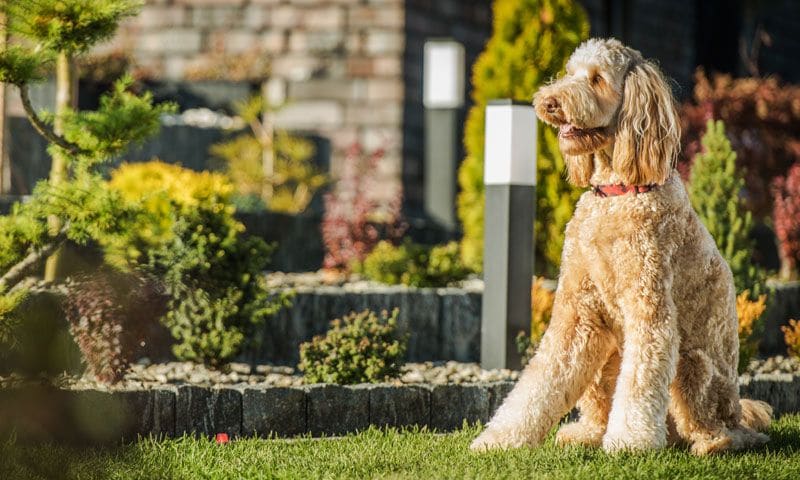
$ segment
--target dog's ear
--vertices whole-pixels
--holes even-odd
[[[612,164],[614,170],[626,185],[663,184],[674,167],[680,146],[680,127],[675,102],[670,89],[659,69],[650,62],[641,61],[628,72],[624,85],[623,97],[618,117]]]

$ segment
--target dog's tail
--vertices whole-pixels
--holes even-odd
[[[742,413],[741,424],[756,431],[762,432],[767,430],[771,421],[773,410],[769,404],[763,401],[747,399],[740,399],[740,404]]]

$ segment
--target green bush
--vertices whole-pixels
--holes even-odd
[[[112,176],[109,185],[130,202],[139,202],[143,212],[128,233],[117,237],[106,246],[115,258],[144,265],[162,278],[170,298],[169,311],[164,318],[164,322],[178,342],[172,350],[179,359],[197,361],[217,365],[236,355],[245,343],[257,337],[254,332],[266,319],[287,303],[286,295],[276,296],[265,289],[261,274],[269,262],[272,248],[259,238],[244,236],[244,226],[234,218],[234,208],[231,202],[233,187],[223,175],[206,172],[196,172],[160,162],[122,165]]]
[[[570,0],[495,0],[493,34],[474,66],[472,79],[473,87],[472,99],[474,104],[468,115],[464,141],[467,155],[459,170],[460,193],[458,199],[458,215],[465,231],[461,247],[464,264],[475,271],[482,270],[484,189],[483,179],[485,106],[489,100],[503,98],[529,102],[537,88],[558,73],[573,50],[588,36],[589,28],[584,11],[577,3]],[[540,124],[538,131],[538,180],[535,230],[537,267],[550,274],[557,271],[560,260],[565,225],[571,216],[580,191],[568,185],[563,176],[565,165],[558,149],[557,137],[553,130]]]
[[[463,263],[461,259],[458,244],[454,242],[432,247],[406,242],[396,246],[387,241],[381,241],[376,246],[367,256],[364,261],[354,266],[354,271],[361,274],[371,280],[393,285],[400,284],[418,287],[442,287],[456,281],[463,280],[471,272]]]
[[[390,316],[385,310],[380,317],[367,310],[359,313],[353,313],[331,322],[331,327],[325,336],[316,336],[312,340],[301,345],[299,370],[303,371],[306,383],[320,383],[351,384],[380,382],[398,375],[400,370],[400,362],[407,348],[407,338],[398,334],[397,319],[399,310],[395,309]]]
[[[737,293],[746,290],[750,291],[752,298],[758,297],[764,290],[764,274],[754,266],[752,259],[753,243],[749,236],[752,226],[752,216],[745,206],[742,194],[745,185],[744,172],[736,166],[736,154],[732,149],[725,132],[725,127],[722,121],[708,121],[706,132],[702,138],[703,150],[696,155],[692,167],[688,191],[691,202],[701,220],[713,237],[719,250],[732,270]]]

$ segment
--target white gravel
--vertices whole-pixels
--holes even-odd
[[[134,365],[121,382],[112,386],[103,385],[90,376],[77,377],[64,374],[55,378],[23,378],[18,375],[0,376],[0,389],[32,381],[51,383],[62,387],[79,389],[90,388],[129,390],[165,385],[191,384],[205,386],[238,385],[299,386],[304,384],[302,374],[294,368],[286,366],[262,365],[252,366],[246,363],[230,363],[218,371],[199,364],[184,362],[151,363],[146,357]],[[408,363],[403,366],[399,377],[389,381],[395,384],[463,384],[499,381],[516,381],[520,372],[506,369],[483,370],[477,363],[449,362],[436,362]],[[752,360],[745,374],[749,375],[782,373],[800,375],[800,359],[781,356]]]
[[[112,386],[104,385],[87,375],[77,377],[64,374],[53,379],[37,379],[37,381],[47,381],[62,387],[80,389],[94,388],[122,390],[133,390],[163,385],[191,384],[204,386],[235,385],[299,386],[304,384],[302,374],[291,367],[266,365],[252,365],[244,363],[232,363],[219,370],[210,369],[203,365],[189,362],[172,362],[151,364],[146,358],[131,367],[132,368],[120,382]],[[483,370],[477,363],[441,362],[407,363],[402,367],[400,377],[388,381],[395,384],[457,384],[513,380],[517,380],[518,372],[505,369],[493,370]],[[32,380],[13,375],[6,377],[0,377],[0,388],[11,386]]]

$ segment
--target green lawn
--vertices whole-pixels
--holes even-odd
[[[602,478],[655,478],[800,479],[800,416],[787,416],[775,422],[771,430],[772,442],[764,450],[706,458],[694,458],[684,450],[672,449],[640,455],[628,454],[609,456],[599,450],[579,448],[562,449],[554,446],[551,438],[543,447],[477,455],[469,452],[467,446],[479,429],[470,427],[454,434],[438,435],[426,432],[387,432],[372,430],[340,439],[260,440],[253,439],[239,440],[226,445],[217,445],[210,441],[186,438],[164,441],[143,440],[133,445],[112,449],[68,449],[63,447],[21,446],[8,442],[0,446],[0,479],[56,478],[73,479],[135,479],[256,478],[404,478],[428,480],[435,478],[584,478],[595,480]]]

